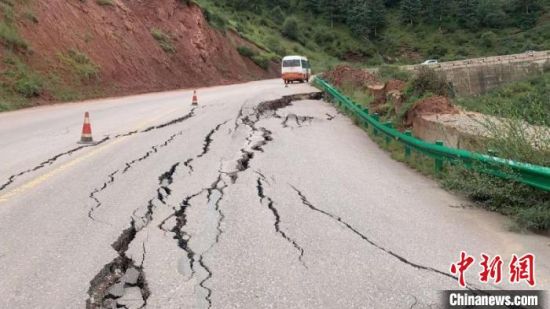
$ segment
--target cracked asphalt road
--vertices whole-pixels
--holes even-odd
[[[435,182],[394,161],[367,138],[366,134],[329,104],[318,100],[317,95],[295,96],[317,91],[306,84],[283,88],[279,79],[199,90],[199,107],[191,107],[191,91],[177,91],[46,107],[0,114],[0,250],[0,308],[413,308],[439,308],[439,290],[456,289],[457,281],[448,271],[463,250],[476,257],[483,253],[507,257],[532,251],[537,257],[537,289],[550,287],[550,240],[545,236],[509,232],[505,217],[468,207],[468,201],[439,188]],[[97,146],[76,145],[84,111],[90,111]],[[466,276],[470,289],[510,288],[505,284],[497,287],[480,285],[475,270]]]

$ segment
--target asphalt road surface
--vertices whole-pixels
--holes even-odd
[[[309,96],[280,100],[283,96],[317,91],[305,84],[284,88],[280,79],[199,90],[199,107],[191,107],[191,91],[178,91],[37,108],[0,114],[0,308],[269,308],[440,308],[440,291],[459,287],[456,278],[450,272],[450,265],[459,259],[461,250],[479,259],[481,253],[501,255],[507,262],[513,254],[535,253],[537,289],[550,288],[550,240],[544,236],[511,232],[506,218],[470,207],[469,202],[440,188],[435,182],[397,162],[377,147],[359,127],[329,104]],[[90,111],[95,145],[78,145],[84,112]],[[465,275],[471,289],[503,289],[512,287],[507,283],[486,286],[478,281],[479,264]],[[514,287],[527,288],[525,282]]]

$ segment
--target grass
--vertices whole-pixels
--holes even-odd
[[[387,26],[377,46],[380,53],[393,63],[404,64],[418,63],[421,59],[438,59],[443,61],[460,60],[468,58],[519,53],[529,50],[550,50],[550,32],[549,13],[541,17],[538,23],[531,29],[522,29],[510,27],[505,27],[496,29],[484,28],[479,28],[474,31],[461,28],[453,24],[448,25],[443,29],[429,25],[403,25],[399,20],[398,12],[390,12]]]
[[[114,4],[113,0],[96,0],[96,3],[101,6],[113,6]]]
[[[169,35],[164,32],[160,29],[156,28],[152,28],[154,29],[151,29],[151,34],[153,37],[158,43],[162,50],[168,53],[172,54],[176,52],[176,48],[173,45],[172,40]]]
[[[405,163],[425,175],[439,181],[444,188],[467,197],[477,205],[482,208],[509,216],[514,222],[514,229],[521,230],[546,231],[550,230],[550,192],[543,191],[517,182],[504,180],[493,176],[479,173],[472,169],[467,169],[461,163],[453,165],[447,163],[442,172],[436,172],[434,160],[420,153],[415,152],[407,159],[404,154],[404,146],[398,142],[393,140],[388,141],[381,134],[375,135],[372,130],[367,130],[369,135],[380,147],[389,152],[394,159]],[[550,162],[550,154],[537,151],[523,141],[515,139],[510,134],[500,134],[498,138],[491,140],[489,145],[501,150],[503,156],[549,166]],[[363,89],[354,89],[350,87],[343,87],[343,93],[349,96],[355,101],[367,106],[372,101],[372,97]],[[535,112],[535,116],[548,117],[548,113],[540,115]],[[545,82],[537,81],[536,85],[546,85]],[[359,120],[355,118],[355,123],[360,124]],[[408,99],[412,102],[416,99]],[[488,108],[486,112],[492,112]]]
[[[75,49],[71,49],[67,52],[58,55],[59,59],[83,82],[88,82],[99,79],[100,67],[91,60],[86,54]]]
[[[238,46],[236,50],[240,53],[239,54],[250,59],[260,67],[266,70],[268,69],[269,65],[272,61],[276,59],[277,56],[271,53],[265,52],[258,52],[246,46]]]
[[[520,119],[534,125],[539,125],[550,126],[550,71],[540,76],[533,77],[527,80],[513,83],[494,90],[484,95],[476,97],[460,98],[456,102],[467,109],[485,114],[514,119]]]
[[[14,8],[14,2],[5,0],[0,0],[0,12],[2,13],[2,17],[0,17],[0,44],[11,50],[18,50],[25,51],[29,48],[28,44],[19,34],[15,25],[16,15]]]
[[[523,29],[511,27],[467,29],[455,23],[446,23],[444,28],[429,24],[405,25],[401,22],[398,9],[388,9],[387,24],[378,38],[366,39],[353,34],[347,27],[337,24],[332,27],[327,19],[298,11],[289,16],[277,8],[260,10],[260,12],[238,11],[220,1],[210,0],[197,0],[205,12],[207,19],[213,27],[224,30],[229,29],[234,30],[242,36],[266,48],[281,57],[290,54],[303,54],[312,60],[313,69],[317,72],[327,70],[342,62],[359,63],[370,66],[388,64],[407,64],[418,63],[430,57],[444,61],[503,54],[519,53],[528,50],[550,50],[550,12],[546,12],[532,29]],[[290,18],[298,22],[297,32],[285,36],[284,22]]]
[[[232,7],[225,6],[218,1],[210,0],[197,0],[206,13],[207,20],[215,28],[234,31],[242,37],[255,43],[265,49],[266,55],[272,58],[280,58],[292,54],[306,55],[312,62],[313,70],[317,72],[329,69],[342,62],[341,58],[361,54],[361,60],[371,61],[378,58],[370,43],[357,40],[346,27],[338,26],[328,29],[324,20],[312,16],[298,15],[298,31],[296,40],[287,38],[282,33],[285,16],[278,18],[276,12],[265,11],[258,14],[245,11],[235,11]],[[263,59],[255,59],[261,63]]]

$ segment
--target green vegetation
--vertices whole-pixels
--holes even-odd
[[[0,0],[0,45],[3,45],[7,48],[13,50],[20,50],[25,51],[29,48],[27,42],[22,39],[18,33],[15,25],[15,21],[16,15],[14,11],[14,3],[10,0]]]
[[[532,50],[550,49],[549,1],[543,0],[333,0],[277,1],[263,0],[255,1],[233,0],[197,0],[207,13],[207,19],[217,28],[230,29],[268,49],[279,56],[290,54],[304,54],[311,58],[315,70],[324,70],[340,62],[354,62],[372,66],[387,63],[403,64],[416,63],[427,58],[435,58],[443,60],[455,60],[488,55],[517,53]]]
[[[152,28],[154,29],[151,29],[151,34],[153,37],[158,43],[163,50],[167,53],[175,53],[176,49],[173,45],[172,40],[169,35],[164,32],[160,29],[156,28]]]
[[[61,61],[66,64],[68,68],[74,72],[80,79],[82,82],[86,82],[99,79],[99,66],[94,63],[87,55],[75,49],[70,49],[67,53],[58,55]]]
[[[550,127],[550,71],[540,76],[533,77],[527,80],[510,84],[492,91],[482,96],[458,99],[456,102],[469,110],[507,118],[523,120],[535,125],[544,125]]]
[[[18,57],[13,54],[9,53],[4,57],[2,65],[6,68],[0,74],[0,111],[4,111],[27,106],[29,101],[28,99],[39,95],[43,90],[44,81],[43,77],[29,69]]]
[[[96,0],[96,3],[102,6],[113,6],[114,4],[113,0]]]
[[[402,144],[392,140],[388,141],[381,135],[375,135],[369,130],[370,137],[391,154],[394,159],[404,162],[422,173],[439,181],[444,187],[467,197],[480,207],[509,216],[513,219],[515,229],[526,229],[538,231],[550,231],[550,193],[518,183],[479,173],[465,167],[461,164],[445,166],[443,172],[436,174],[433,159],[416,152],[410,157],[406,159]],[[503,125],[487,125],[492,131],[494,138],[488,139],[485,145],[500,157],[550,167],[550,154],[547,147],[538,148],[524,135],[525,123],[523,119],[527,119],[531,122],[548,126],[550,120],[549,103],[549,72],[542,76],[503,87],[481,97],[457,100],[464,106],[488,114],[511,118]],[[393,121],[398,126],[402,125],[401,118],[419,98],[446,92],[447,83],[431,71],[425,71],[418,76],[411,78],[405,91],[406,99],[401,112],[397,115],[390,113],[382,116],[383,121]],[[364,89],[348,87],[343,87],[343,92],[355,101],[367,106],[375,99]],[[545,128],[541,128],[541,132],[535,132],[539,145],[550,145],[549,137]],[[390,79],[405,73],[393,68],[378,71],[379,77],[386,76]],[[388,110],[394,111],[394,106],[389,102]]]
[[[273,61],[276,56],[275,55],[263,52],[258,52],[248,47],[244,46],[240,46],[236,48],[238,49],[237,50],[241,55],[250,59],[259,66],[265,70],[268,69],[269,65],[270,62]]]
[[[203,8],[206,18],[213,27],[234,32],[258,45],[265,53],[265,58],[280,58],[290,54],[304,54],[310,58],[315,70],[325,70],[332,67],[346,59],[353,59],[369,61],[378,57],[371,43],[357,40],[345,25],[336,24],[331,29],[322,17],[315,16],[299,11],[289,13],[288,9],[283,9],[279,6],[271,6],[265,7],[260,2],[250,1],[251,6],[255,4],[263,8],[259,11],[244,9],[224,1],[206,0],[197,0]]]

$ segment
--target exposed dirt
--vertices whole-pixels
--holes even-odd
[[[394,80],[390,80],[386,83],[385,88],[386,92],[390,92],[395,91],[403,92],[405,90],[406,86],[406,82],[400,80],[392,79]]]
[[[329,82],[337,87],[342,87],[344,86],[357,88],[359,87],[363,88],[376,83],[377,80],[375,76],[366,70],[352,67],[347,65],[340,65],[331,71],[325,73],[323,77],[329,81]]]
[[[54,72],[68,82],[75,78],[60,56],[71,50],[76,50],[87,55],[100,69],[99,80],[95,82],[105,95],[127,94],[190,87],[224,84],[278,76],[274,65],[269,70],[264,70],[237,52],[236,46],[252,44],[233,33],[213,29],[206,20],[200,8],[196,4],[187,5],[178,0],[137,1],[123,0],[114,0],[114,5],[100,5],[95,1],[73,1],[51,0],[49,1],[35,1],[30,5],[37,19],[37,23],[21,18],[17,25],[21,35],[29,44],[32,51],[26,55],[24,60],[37,70],[44,73]],[[152,29],[159,29],[168,36],[175,51],[172,53],[164,51],[151,33]]]
[[[411,109],[407,113],[405,120],[405,126],[412,126],[414,119],[418,117],[423,115],[438,114],[457,114],[460,112],[451,102],[448,97],[438,96],[434,96],[421,100],[417,101]]]

